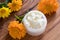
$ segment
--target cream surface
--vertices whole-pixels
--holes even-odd
[[[28,12],[23,19],[23,22],[27,31],[28,34],[35,36],[39,35],[44,32],[47,24],[47,20],[45,16],[42,12],[35,10]]]

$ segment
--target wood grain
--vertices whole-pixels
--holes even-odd
[[[48,23],[46,29],[46,31],[42,34],[39,36],[35,36],[37,37],[33,36],[27,34],[25,38],[21,39],[22,40],[60,40],[60,5],[58,9],[55,14],[56,15],[53,15],[49,17],[47,17]],[[7,28],[9,21],[13,20],[12,19],[15,20],[15,18],[13,15],[15,14],[12,14],[9,18],[2,20],[4,19],[0,19],[0,40],[16,40],[18,39],[14,39],[10,37],[8,33]],[[38,0],[23,0],[23,5],[22,9],[18,12],[14,13],[17,15],[19,15],[18,16],[23,14],[27,12],[26,11],[30,9],[30,10],[38,10],[36,9],[37,3],[40,1]],[[60,2],[60,0],[57,1]],[[60,4],[60,3],[59,2],[59,4]],[[31,9],[31,8],[32,8],[33,9]],[[19,14],[17,14],[17,13],[18,13]],[[12,17],[11,18],[11,16],[12,16]],[[13,18],[14,18],[14,19],[13,19]]]

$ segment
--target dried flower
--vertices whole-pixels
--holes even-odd
[[[19,11],[22,7],[22,0],[12,0],[12,3],[8,3],[8,7],[13,11]]]
[[[9,25],[8,24],[8,29],[10,36],[14,38],[14,39],[18,38],[16,39],[21,39],[22,38],[26,35],[26,31],[24,26],[21,22],[20,24],[19,21],[11,21]]]
[[[11,12],[11,10],[9,8],[3,7],[1,8],[0,9],[0,18],[4,18],[9,16]]]
[[[54,11],[55,13],[57,9],[59,4],[58,4],[57,0],[41,0],[38,5],[38,7],[37,5],[38,10],[42,11],[44,14],[51,15]]]

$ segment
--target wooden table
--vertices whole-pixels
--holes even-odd
[[[47,17],[48,20],[48,24],[47,25],[46,31],[42,34],[40,36],[34,37],[27,34],[26,37],[20,40],[60,40],[60,5],[57,11],[56,11],[55,15],[52,15],[53,16]],[[6,27],[6,22],[8,23],[9,20],[11,20],[11,18],[7,20],[7,19],[3,20],[0,19],[0,40],[16,40],[11,38],[8,34],[7,27]],[[37,4],[39,2],[39,0],[23,0],[23,8],[19,12],[16,13],[22,13],[22,14],[25,13],[26,11],[30,9],[30,10],[35,10],[36,9],[36,5],[34,7],[32,5]],[[60,0],[57,1],[60,2]],[[3,29],[3,28],[5,28]],[[33,7],[33,8],[32,7]],[[32,8],[32,9],[31,9]],[[17,40],[17,39],[16,39]]]

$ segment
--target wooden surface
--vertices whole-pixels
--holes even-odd
[[[26,37],[20,40],[60,40],[60,5],[57,11],[56,11],[55,15],[52,15],[52,16],[46,18],[48,19],[48,23],[46,28],[46,31],[42,34],[40,36],[34,37],[27,34]],[[3,20],[3,19],[0,19],[0,40],[16,40],[12,38],[8,35],[7,27],[6,27],[7,25],[6,24],[8,23],[8,21],[10,21],[12,19],[11,16],[9,18],[11,19],[5,19]],[[35,0],[23,0],[23,4],[24,5],[23,8],[18,12],[17,13],[25,13],[28,9],[31,9],[33,7],[33,9],[32,10],[36,9],[36,6],[34,6],[34,7],[32,5],[33,5],[39,2],[39,0],[37,0],[35,1]],[[60,0],[57,1],[60,2]],[[31,5],[31,4],[33,4]],[[27,7],[27,8],[26,7]],[[18,14],[17,14],[18,15]],[[16,39],[17,40],[17,39]]]

